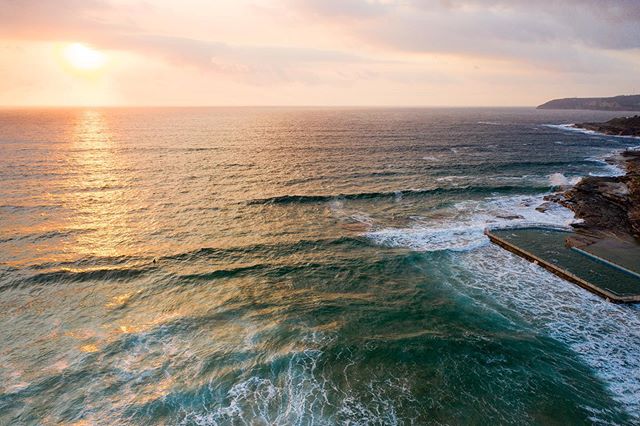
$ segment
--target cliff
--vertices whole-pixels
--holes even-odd
[[[538,109],[593,110],[618,111],[640,111],[640,95],[621,96],[596,98],[573,98],[555,99],[545,103],[537,107]]]

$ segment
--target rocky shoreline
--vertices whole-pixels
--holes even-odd
[[[626,170],[626,174],[622,176],[608,177],[589,176],[583,178],[575,186],[564,192],[550,195],[545,197],[546,201],[558,203],[572,210],[582,222],[573,225],[579,235],[589,238],[612,237],[634,240],[640,244],[640,151],[626,151],[620,154],[620,158]]]
[[[627,117],[615,118],[603,123],[584,123],[574,124],[574,127],[589,130],[608,135],[623,136],[631,136],[640,137],[640,114],[632,117]]]

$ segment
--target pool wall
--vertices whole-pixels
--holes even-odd
[[[517,246],[512,243],[505,240],[492,233],[489,229],[485,229],[485,233],[491,242],[531,262],[544,268],[558,276],[608,300],[615,303],[636,303],[640,302],[640,295],[626,296],[620,296],[599,287],[579,277],[574,274],[546,261],[524,249]]]

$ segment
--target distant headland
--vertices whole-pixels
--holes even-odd
[[[594,98],[571,98],[555,99],[538,106],[537,109],[552,109],[575,110],[592,110],[615,111],[640,111],[640,95],[621,95],[621,96]]]

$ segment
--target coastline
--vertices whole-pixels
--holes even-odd
[[[586,130],[605,135],[612,136],[640,137],[640,115],[636,115],[631,117],[625,117],[615,118],[603,123],[576,123],[571,126],[575,128]]]
[[[578,224],[578,230],[584,230],[592,232],[608,233],[623,237],[631,237],[640,242],[640,151],[627,150],[619,154],[624,166],[625,174],[621,176],[590,176],[582,178],[575,186],[564,193],[562,204],[574,211],[577,217],[584,220],[583,224]]]
[[[623,151],[615,151],[603,160],[624,172],[617,176],[584,176],[573,186],[563,191],[549,195],[544,198],[546,202],[554,202],[572,210],[576,218],[582,221],[571,225],[579,235],[592,238],[613,236],[640,244],[640,151],[633,148],[629,148]],[[610,128],[606,122],[599,125],[586,123],[582,124],[572,124],[574,128],[609,136],[613,133],[598,131]],[[640,130],[630,128],[626,135],[616,134],[612,136],[622,136],[635,138],[640,136]]]
[[[635,146],[622,151],[616,151],[604,159],[608,163],[620,163],[622,173],[615,176],[584,176],[576,184],[544,197],[544,202],[535,209],[544,213],[555,204],[571,210],[576,220],[569,226],[574,229],[560,236],[548,234],[554,229],[544,228],[537,230],[522,228],[511,231],[486,229],[485,234],[494,244],[548,270],[556,275],[614,303],[640,303],[639,281],[640,277],[640,230],[640,150]],[[591,258],[591,263],[584,259]]]
[[[565,239],[565,245],[595,259],[640,277],[640,192],[640,146],[627,148],[623,151],[615,151],[603,160],[622,171],[619,175],[609,176],[585,176],[572,186],[544,197],[545,203],[538,207],[542,211],[548,208],[549,203],[555,203],[571,210],[577,219],[571,226],[574,232]],[[578,124],[571,127],[590,133],[596,131]],[[637,137],[625,135],[624,137]]]

